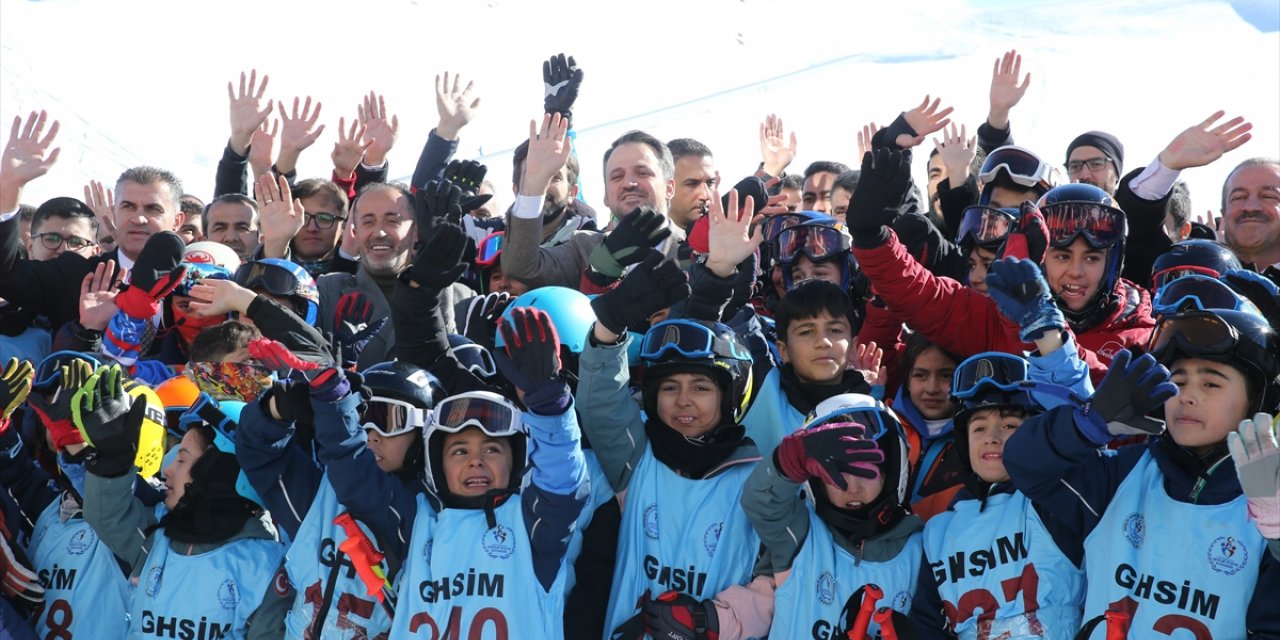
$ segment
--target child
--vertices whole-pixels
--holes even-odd
[[[1061,407],[1027,421],[1007,443],[1006,466],[1015,486],[1051,512],[1084,541],[1088,585],[1083,619],[1090,620],[1113,608],[1128,613],[1134,638],[1185,630],[1201,638],[1280,634],[1280,614],[1273,597],[1280,589],[1280,564],[1265,549],[1265,540],[1246,519],[1246,499],[1228,461],[1227,436],[1241,421],[1259,411],[1273,410],[1280,395],[1280,345],[1273,330],[1261,316],[1243,311],[1185,311],[1162,318],[1152,335],[1148,354],[1136,359],[1121,351],[1095,395],[1082,408]],[[1097,448],[1119,435],[1151,434],[1148,443],[1121,448],[1113,455],[1100,455]],[[1144,414],[1162,404],[1169,429]],[[1156,361],[1173,369],[1171,377]]]

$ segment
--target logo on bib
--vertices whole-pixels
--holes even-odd
[[[82,555],[93,543],[95,539],[94,535],[91,530],[85,528],[77,531],[71,538],[66,547],[66,551],[73,555]]]
[[[232,579],[226,579],[221,583],[217,589],[217,598],[220,605],[227,610],[232,610],[237,606],[240,598],[236,582]]]
[[[498,559],[507,559],[513,554],[515,544],[513,531],[507,527],[499,524],[485,532],[482,538],[482,547],[491,558]]]
[[[1248,562],[1248,550],[1232,537],[1219,537],[1211,543],[1208,552],[1208,559],[1210,568],[1217,572],[1227,575],[1233,575],[1239,572]]]
[[[162,569],[159,567],[155,567],[148,573],[145,591],[146,595],[153,598],[157,596],[162,580]]]
[[[1124,537],[1136,548],[1141,548],[1145,534],[1145,521],[1143,515],[1138,513],[1132,513],[1124,521],[1122,527]]]
[[[817,581],[816,595],[820,602],[827,605],[831,604],[834,600],[836,589],[836,582],[832,574],[828,571],[824,571],[820,576]]]
[[[643,517],[643,525],[646,536],[655,540],[659,539],[658,517],[656,504],[650,504],[645,510]]]
[[[433,547],[433,539],[428,539],[424,544],[422,550],[422,558],[429,566],[431,562],[431,558]]]
[[[905,591],[900,591],[893,597],[891,606],[894,610],[902,612],[907,611],[911,601],[911,595]]]
[[[723,528],[723,522],[717,522],[709,526],[705,532],[703,538],[704,547],[709,556],[714,556]]]

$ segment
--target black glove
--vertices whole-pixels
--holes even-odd
[[[0,421],[7,420],[17,408],[29,395],[35,372],[32,363],[26,360],[20,360],[15,357],[10,359],[6,365],[0,369]],[[0,424],[0,434],[6,426]]]
[[[891,226],[898,213],[898,207],[907,188],[910,177],[909,154],[882,148],[865,154],[862,161],[860,178],[849,203],[846,220],[855,245],[864,248],[871,248],[882,245],[889,237],[887,227]]]
[[[438,223],[429,237],[419,250],[412,265],[406,272],[408,279],[426,288],[442,291],[457,281],[465,271],[468,266],[462,262],[469,238],[459,225],[449,222]]]
[[[617,287],[595,298],[591,303],[600,324],[613,333],[620,334],[629,327],[644,325],[653,314],[689,296],[691,291],[686,273],[673,261],[664,261],[664,256],[656,250],[650,250],[648,256],[625,277]]]
[[[463,212],[469,212],[485,204],[492,198],[492,194],[477,195],[487,173],[487,167],[473,160],[452,160],[446,167],[443,175],[447,181],[459,187],[462,191],[460,207]]]
[[[530,410],[542,415],[558,415],[568,408],[571,398],[569,387],[561,373],[560,340],[550,316],[543,310],[530,307],[513,308],[509,318],[498,323],[504,342],[504,348],[496,352],[495,361],[503,376],[524,393],[523,401]]]
[[[365,294],[357,289],[342,295],[338,302],[334,316],[335,340],[341,350],[342,362],[354,368],[367,344],[382,328],[389,320],[385,317],[374,319],[374,306]]]
[[[753,211],[749,214],[753,217],[761,211],[767,204],[769,197],[763,181],[753,175],[742,178],[731,190],[736,190],[738,194],[738,201],[741,206],[745,205],[747,196],[753,198]],[[725,192],[721,198],[722,202],[722,210],[729,212],[729,192]]]
[[[1177,387],[1170,381],[1170,372],[1149,354],[1144,354],[1134,360],[1129,350],[1121,350],[1114,357],[1106,375],[1094,394],[1083,407],[1076,409],[1076,425],[1081,434],[1096,445],[1104,445],[1115,437],[1134,435],[1157,435],[1164,430],[1164,422],[1145,415],[1178,393]]]
[[[591,268],[603,275],[615,279],[621,277],[626,268],[645,259],[648,251],[672,234],[666,217],[647,207],[639,207],[623,216],[615,228],[606,235],[602,243],[593,250],[590,256]]]
[[[415,214],[417,223],[418,243],[420,247],[426,245],[434,228],[445,221],[460,225],[464,211],[461,204],[462,189],[456,185],[445,181],[433,180],[424,188],[417,191],[414,195]]]
[[[486,295],[473,297],[470,301],[462,332],[465,337],[477,344],[491,350],[495,342],[496,323],[514,298],[507,292],[494,292]]]
[[[576,99],[584,76],[583,71],[577,67],[576,62],[572,56],[567,57],[562,53],[552,57],[543,63],[544,95],[544,111],[549,114],[560,113],[565,119],[571,119],[572,115],[571,110]]]
[[[646,631],[650,637],[671,640],[715,640],[719,634],[719,622],[715,604],[712,600],[698,600],[689,595],[674,591],[669,591],[652,598],[645,597],[641,605]]]
[[[174,233],[166,231],[153,234],[148,238],[143,250],[130,273],[129,285],[116,297],[116,306],[133,319],[149,319],[158,313],[162,300],[185,280],[186,267],[181,265],[182,256],[185,246],[181,237]]]
[[[274,397],[275,411],[279,416],[282,422],[291,423],[301,423],[309,425],[314,424],[314,412],[311,402],[309,385],[303,381],[295,379],[285,379],[274,382],[271,387],[263,396],[260,401],[265,403]]]
[[[86,459],[85,469],[101,477],[118,477],[133,472],[139,436],[147,405],[145,397],[132,398],[123,388],[124,375],[118,364],[101,368],[74,396],[72,402],[72,420],[82,433],[85,444],[92,446],[96,451]]]

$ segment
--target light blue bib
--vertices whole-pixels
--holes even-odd
[[[40,638],[99,638],[103,640],[117,640],[125,638],[128,628],[129,581],[111,551],[97,536],[90,525],[78,513],[63,522],[60,517],[61,503],[68,495],[64,494],[48,505],[37,520],[30,544],[30,559],[45,588],[45,607],[36,620],[36,631]]]
[[[783,438],[798,430],[804,423],[807,416],[801,413],[790,404],[780,385],[780,370],[776,368],[768,373],[764,379],[753,403],[742,423],[746,428],[746,435],[754,441],[762,455],[770,455]]]

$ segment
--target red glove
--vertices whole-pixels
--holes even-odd
[[[1024,201],[1021,206],[1021,213],[1014,230],[1009,234],[999,254],[999,258],[1010,257],[1028,259],[1038,264],[1042,264],[1048,245],[1049,235],[1045,219],[1036,205],[1030,201]]]
[[[156,281],[149,289],[145,290],[137,286],[130,285],[116,297],[115,302],[118,308],[131,318],[138,319],[150,319],[159,312],[163,299],[185,280],[187,270],[185,266],[179,266],[165,276]]]
[[[267,338],[259,338],[248,343],[247,348],[250,356],[268,368],[277,371],[292,369],[307,372],[321,369],[322,365],[301,359],[280,342]]]
[[[84,443],[83,436],[72,420],[72,400],[74,395],[92,375],[93,369],[86,361],[78,359],[61,368],[61,379],[58,386],[53,392],[51,400],[42,393],[36,393],[28,396],[28,404],[48,430],[56,449],[62,449],[71,445]]]
[[[856,476],[871,479],[879,476],[878,464],[884,462],[884,455],[877,442],[866,438],[864,426],[848,422],[848,424],[829,424],[796,432],[783,439],[774,452],[774,464],[787,478],[795,482],[804,482],[811,478],[821,479],[825,483],[845,490],[849,487],[841,474],[846,473]]]

